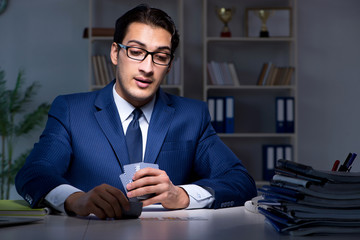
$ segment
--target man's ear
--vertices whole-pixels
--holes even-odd
[[[116,66],[118,62],[118,47],[117,43],[113,42],[111,46],[110,57],[113,64],[114,65]]]

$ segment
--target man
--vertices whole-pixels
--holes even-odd
[[[169,16],[161,10],[140,5],[126,13],[117,20],[115,32],[110,54],[112,63],[116,66],[116,79],[100,91],[62,96],[57,97],[52,104],[47,124],[43,133],[16,178],[17,191],[34,207],[45,204],[61,211],[82,216],[92,213],[102,219],[123,217],[123,212],[129,208],[129,199],[149,194],[154,194],[150,198],[143,200],[143,206],[159,203],[166,209],[200,208],[206,207],[216,208],[240,205],[256,195],[254,181],[239,160],[219,139],[212,127],[206,103],[179,97],[164,93],[160,87],[161,82],[169,71],[179,38],[175,25]],[[140,145],[140,161],[158,164],[159,169],[145,168],[136,172],[131,183],[127,185],[127,196],[119,178],[125,165],[130,163],[129,150],[134,145]],[[142,138],[139,143],[127,146],[127,130],[133,118],[135,108],[141,109],[139,121]]]

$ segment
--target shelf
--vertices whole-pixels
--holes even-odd
[[[230,127],[236,133],[217,133],[223,142],[234,152],[243,163],[256,181],[257,187],[269,183],[264,180],[263,168],[264,160],[268,156],[263,151],[264,146],[273,146],[282,151],[285,156],[285,146],[291,146],[290,160],[297,161],[297,146],[298,136],[297,129],[298,117],[296,104],[298,100],[297,93],[298,80],[297,75],[297,54],[296,19],[293,14],[291,21],[293,32],[289,37],[270,37],[266,38],[254,37],[245,37],[245,21],[242,14],[235,13],[229,27],[232,33],[232,37],[220,37],[219,31],[223,25],[214,13],[213,9],[223,1],[217,0],[203,0],[203,100],[210,104],[210,112],[216,127],[222,123],[226,126],[225,115],[229,119]],[[273,7],[291,7],[296,14],[296,0],[279,1],[275,0],[268,1],[260,0],[226,0],[223,4],[239,9],[268,6]],[[288,133],[275,133],[281,118],[284,123],[288,119],[293,122],[295,131]],[[279,105],[276,99],[280,97],[294,99],[296,105]],[[279,85],[256,85],[261,77],[266,78],[266,82],[275,83]],[[220,100],[229,98],[235,100],[229,104]],[[273,158],[282,158],[279,151],[275,152]],[[214,85],[210,83],[226,83],[229,85]],[[278,71],[288,68],[293,71]],[[264,63],[271,63],[271,69]]]
[[[206,40],[208,42],[290,42],[294,41],[294,38],[290,37],[274,37],[264,38],[246,37],[232,37],[228,38],[222,37],[207,37]]]
[[[294,137],[295,134],[293,133],[230,133],[218,133],[218,136],[222,138],[290,138]]]
[[[95,36],[97,37],[92,37],[91,40],[91,42],[96,41],[113,41],[113,36]]]
[[[286,86],[266,86],[248,85],[241,86],[227,85],[209,85],[208,84],[207,89],[211,90],[209,89],[222,90],[220,89],[229,90],[270,90],[294,90],[295,88],[296,87],[292,85]]]

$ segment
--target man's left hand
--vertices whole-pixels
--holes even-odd
[[[148,199],[142,201],[144,206],[146,206],[157,203],[161,203],[164,208],[171,209],[179,209],[186,208],[189,204],[190,200],[188,195],[185,190],[173,184],[165,171],[157,169],[151,168],[145,168],[136,172],[133,177],[133,182],[128,184],[127,187],[128,192],[127,195],[130,198],[137,197],[149,194],[155,194],[155,196]]]

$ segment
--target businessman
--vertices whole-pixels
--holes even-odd
[[[123,217],[123,211],[129,208],[129,198],[152,194],[150,198],[143,200],[143,206],[159,203],[166,209],[217,208],[241,205],[247,200],[256,195],[254,181],[240,161],[219,138],[212,127],[206,103],[171,95],[162,91],[160,84],[170,69],[175,51],[179,42],[179,35],[171,18],[162,10],[151,8],[146,5],[139,5],[126,13],[116,21],[114,40],[111,46],[110,55],[112,63],[116,66],[116,79],[99,91],[60,96],[55,99],[49,112],[46,127],[16,178],[16,188],[20,195],[34,207],[47,205],[60,211],[85,217],[91,213],[102,219]],[[139,161],[157,164],[160,169],[146,168],[137,171],[133,177],[133,182],[127,185],[127,194],[118,176],[124,172],[124,166],[133,161],[133,153],[139,155]],[[127,130],[137,132],[135,144],[129,142],[133,135]]]

